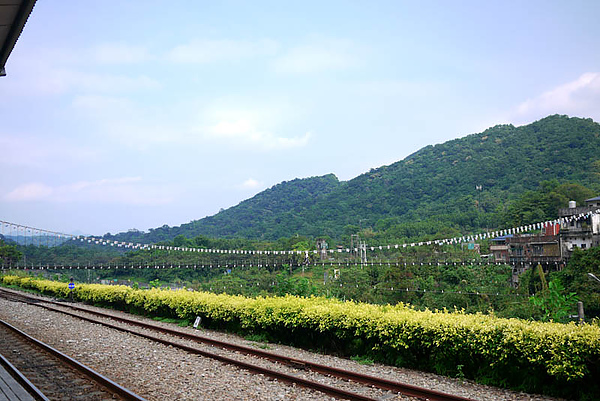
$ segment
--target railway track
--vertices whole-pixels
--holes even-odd
[[[77,306],[72,304],[30,297],[23,294],[0,289],[0,296],[10,300],[28,303],[53,311],[69,315],[90,322],[99,324],[167,345],[179,348],[191,353],[210,358],[279,380],[313,389],[340,398],[352,400],[374,400],[374,398],[364,395],[303,378],[297,374],[283,372],[279,369],[267,368],[256,363],[241,360],[235,356],[241,354],[270,361],[277,365],[285,365],[300,373],[308,371],[369,386],[420,399],[436,401],[473,401],[467,398],[411,385],[399,382],[315,363],[310,361],[297,359],[255,348],[225,342],[185,331],[168,328],[138,320],[126,318]],[[225,355],[196,346],[192,346],[173,341],[172,336],[198,343],[230,351],[232,355]],[[137,326],[143,330],[122,326],[115,323]],[[107,318],[114,322],[106,322]]]
[[[20,376],[20,382],[25,383],[30,394],[37,400],[87,400],[91,401],[112,399],[117,400],[130,400],[143,401],[144,399],[68,356],[32,337],[8,323],[0,320],[0,347],[3,351],[3,365],[11,370],[13,374]]]

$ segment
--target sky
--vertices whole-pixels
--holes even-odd
[[[600,2],[596,0],[552,1],[382,1],[153,1],[39,0],[6,65],[7,76],[0,79],[0,220],[58,232],[95,235],[178,225],[217,213],[283,181],[332,173],[346,181],[374,168],[399,161],[423,147],[476,133],[498,124],[524,125],[555,113],[600,120]]]

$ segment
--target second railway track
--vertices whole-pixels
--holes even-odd
[[[21,375],[31,387],[29,390],[36,400],[84,400],[89,401],[114,399],[121,400],[144,401],[144,399],[68,356],[30,336],[26,333],[0,319],[0,347],[4,359],[8,361],[8,365]]]

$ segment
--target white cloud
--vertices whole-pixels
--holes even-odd
[[[222,121],[218,123],[211,128],[209,132],[214,136],[227,137],[241,137],[246,136],[254,130],[251,122],[247,120],[241,119],[243,120],[231,121]]]
[[[20,185],[4,196],[4,201],[13,202],[35,201],[67,203],[69,202],[102,203],[134,205],[160,205],[172,202],[172,198],[164,195],[164,188],[143,184],[141,177],[122,177],[114,179],[102,179],[94,181],[80,181],[64,185],[52,186],[37,182]]]
[[[352,88],[361,95],[381,97],[401,97],[410,98],[412,102],[416,98],[429,100],[435,96],[440,96],[450,91],[448,85],[442,82],[420,81],[378,80],[380,81],[366,81],[355,84]]]
[[[145,75],[132,76],[109,74],[91,73],[74,70],[64,69],[57,69],[49,73],[45,79],[49,79],[47,86],[51,92],[58,93],[63,93],[72,90],[79,92],[106,93],[120,93],[156,89],[161,87],[159,82]]]
[[[159,81],[139,70],[128,72],[122,69],[117,72],[107,72],[105,65],[110,64],[129,64],[149,59],[146,51],[142,48],[122,44],[118,45],[101,45],[97,47],[77,50],[73,49],[36,49],[20,61],[19,72],[5,89],[9,91],[10,95],[17,97],[32,97],[69,95],[85,93],[90,94],[128,94],[134,92],[155,90],[163,87]]]
[[[262,186],[263,184],[260,182],[252,178],[249,178],[241,184],[241,188],[246,189],[256,189]]]
[[[211,106],[202,108],[194,121],[168,110],[162,110],[158,113],[154,113],[150,110],[140,108],[137,104],[127,98],[98,95],[76,96],[72,104],[77,114],[93,120],[95,128],[105,136],[131,147],[139,149],[146,149],[157,144],[194,145],[211,141],[230,147],[245,147],[253,150],[266,151],[296,148],[306,146],[312,137],[310,132],[290,137],[275,133],[282,131],[281,125],[289,124],[290,110],[284,105],[243,108],[242,105],[234,106],[218,102]],[[164,123],[166,117],[177,122],[178,125]]]
[[[224,61],[233,61],[260,56],[267,56],[275,54],[279,47],[276,41],[266,39],[255,41],[239,41],[222,39],[224,40],[198,40],[177,46],[169,52],[168,59],[178,63],[186,63],[201,64]]]
[[[126,114],[130,115],[135,112],[135,106],[133,102],[126,98],[122,97],[99,95],[82,95],[74,97],[72,104],[75,108],[81,111],[86,111],[96,115],[99,114],[103,117],[109,117],[104,115],[105,113],[110,114],[120,111],[118,114]]]
[[[64,80],[72,87],[81,90],[106,93],[107,92],[115,93],[157,89],[161,87],[160,83],[154,79],[144,75],[131,76],[108,74],[82,73],[66,72],[71,77]]]
[[[279,137],[273,138],[273,143],[270,149],[284,149],[297,148],[306,146],[312,137],[312,132],[307,132],[303,135],[299,136],[290,138],[284,137]]]
[[[360,63],[356,53],[357,48],[350,41],[342,40],[313,38],[310,43],[300,45],[291,49],[285,54],[274,61],[273,66],[274,70],[278,72],[296,74],[307,74],[331,70],[341,70],[356,66]]]
[[[263,150],[288,149],[306,146],[312,135],[309,131],[303,135],[290,138],[275,135],[270,132],[262,131],[254,124],[247,120],[242,119],[240,120],[229,120],[221,121],[205,130],[209,138],[224,140],[232,144],[237,145],[251,146]]]
[[[90,53],[93,59],[98,62],[104,64],[129,64],[138,63],[150,60],[154,59],[153,58],[145,47],[126,44],[124,43],[104,43],[92,48]]]
[[[22,96],[27,95],[31,96],[60,95],[71,92],[106,93],[123,93],[157,89],[161,87],[160,83],[154,79],[144,75],[131,76],[115,74],[109,74],[90,72],[84,72],[76,69],[48,67],[44,70],[39,67],[26,67],[30,69],[29,73],[25,74],[27,81],[15,82],[15,95]]]
[[[199,138],[219,142],[231,147],[243,147],[250,150],[269,151],[296,148],[306,146],[312,137],[310,132],[289,137],[289,126],[294,126],[293,122],[299,111],[280,99],[265,101],[241,98],[223,98],[214,101],[212,105],[205,107],[198,115],[196,132],[200,133]]]
[[[127,97],[98,95],[83,95],[75,97],[72,104],[75,115],[90,120],[90,126],[105,139],[109,138],[127,146],[139,149],[145,149],[157,143],[161,144],[181,142],[182,137],[181,132],[185,129],[180,126],[178,116],[169,116],[169,111],[162,108],[158,111],[153,108],[144,108],[139,104]],[[167,118],[171,118],[171,122],[166,122]]]
[[[520,123],[526,123],[546,116],[552,114],[565,114],[573,116],[586,117],[591,117],[596,121],[600,121],[600,73],[594,72],[589,72],[581,75],[577,80],[558,86],[520,104],[517,109],[516,116],[520,120]]]
[[[48,169],[52,166],[72,165],[72,163],[90,162],[98,159],[99,155],[98,150],[76,145],[71,141],[57,136],[50,138],[40,136],[34,137],[23,134],[14,135],[8,134],[0,134],[0,147],[3,153],[0,159],[0,165],[5,165],[11,167],[23,166]]]
[[[19,186],[12,191],[3,197],[7,201],[19,202],[22,201],[33,201],[47,199],[51,197],[53,193],[53,188],[41,183],[30,183]]]

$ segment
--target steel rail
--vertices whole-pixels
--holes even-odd
[[[22,294],[7,293],[33,300],[33,304],[51,310],[62,313],[91,322],[98,323],[157,341],[164,342],[164,340],[150,336],[104,322],[100,322],[83,316],[44,305],[40,305],[36,302],[44,302],[125,323],[194,341],[207,344],[245,354],[255,356],[282,363],[298,369],[304,369],[377,387],[381,389],[394,391],[405,395],[433,401],[474,401],[471,399],[420,387],[409,384],[368,375],[352,371],[289,357],[245,346],[228,343],[199,335],[166,328],[152,324],[113,315],[59,302],[48,300],[41,300],[29,297]]]
[[[20,370],[15,367],[10,361],[0,354],[0,363],[9,373],[25,390],[29,394],[35,399],[39,401],[51,401],[28,379],[22,374]]]
[[[62,361],[70,365],[95,381],[103,385],[115,393],[127,400],[138,401],[146,401],[145,399],[118,384],[83,364],[65,354],[33,337],[8,323],[0,319],[0,324],[14,332],[37,346],[53,355]]]

